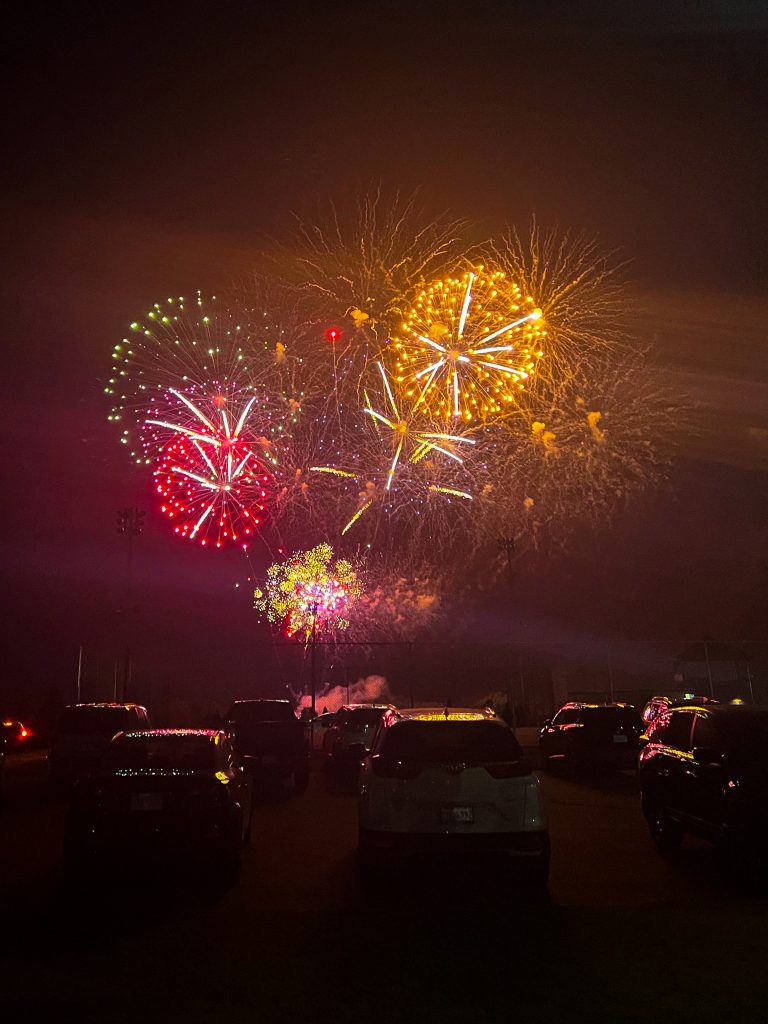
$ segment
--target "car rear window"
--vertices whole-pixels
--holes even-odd
[[[340,714],[341,724],[356,727],[378,724],[384,712],[383,708],[366,708],[362,709],[353,709]]]
[[[254,701],[234,704],[229,713],[229,720],[244,725],[261,722],[296,721],[296,716],[290,703],[281,701]]]
[[[66,709],[63,713],[58,726],[58,731],[64,735],[78,735],[95,734],[112,736],[132,724],[130,709],[122,708],[99,708],[80,707]]]
[[[160,737],[148,735],[143,737],[129,736],[117,738],[111,745],[107,760],[108,767],[114,770],[124,769],[191,770],[214,770],[214,750],[210,739],[206,736],[190,735],[173,735]]]
[[[410,759],[429,762],[455,762],[460,761],[486,763],[516,761],[522,758],[522,751],[513,733],[502,724],[485,721],[468,722],[464,721],[431,722],[406,721],[392,726],[388,731],[381,752],[384,757],[400,760]]]
[[[635,709],[612,707],[598,707],[596,708],[586,708],[581,710],[581,720],[586,727],[590,727],[611,729],[621,726],[639,726],[639,717]]]

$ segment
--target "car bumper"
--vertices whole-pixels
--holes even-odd
[[[305,772],[309,770],[310,756],[308,752],[298,757],[292,758],[287,760],[275,758],[267,755],[263,756],[244,754],[242,761],[244,769],[247,773],[256,776],[267,776],[285,778],[294,773]]]
[[[399,861],[415,857],[465,857],[497,855],[522,861],[536,861],[549,858],[550,846],[549,834],[547,830],[524,832],[472,833],[403,833],[365,830],[360,832],[360,847],[365,856],[374,861]]]

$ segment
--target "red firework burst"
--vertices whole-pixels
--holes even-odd
[[[263,459],[246,439],[203,429],[194,437],[179,435],[163,449],[154,472],[156,490],[161,498],[161,511],[176,522],[175,533],[203,545],[220,548],[226,544],[237,543],[246,546],[263,523],[268,513],[269,500],[274,494],[274,479]]]

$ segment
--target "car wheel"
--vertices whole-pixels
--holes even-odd
[[[524,888],[533,896],[540,895],[546,891],[548,885],[550,864],[549,856],[539,856],[536,860],[527,864],[525,868],[522,880],[524,884]]]
[[[651,836],[658,850],[664,854],[672,852],[680,847],[684,836],[684,831],[680,823],[671,818],[663,807],[650,807],[646,812],[646,817]]]
[[[249,808],[247,816],[244,820],[244,823],[242,831],[242,837],[241,841],[243,846],[249,845],[251,841],[252,827],[252,814]]]
[[[221,855],[218,865],[218,876],[222,884],[225,888],[229,888],[233,886],[238,882],[240,875],[241,862],[239,845],[238,847],[227,851]]]
[[[307,790],[309,782],[309,772],[308,768],[304,767],[293,772],[294,793],[301,794]]]

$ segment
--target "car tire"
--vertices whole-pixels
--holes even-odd
[[[651,837],[660,853],[667,854],[674,852],[681,846],[684,836],[684,830],[681,824],[670,817],[667,811],[661,806],[654,805],[645,810],[645,814]]]
[[[232,888],[239,880],[241,867],[240,848],[230,850],[222,854],[217,866],[218,868],[218,876],[224,888]]]
[[[301,794],[307,790],[309,783],[309,770],[306,766],[294,771],[293,776],[294,793]]]
[[[241,844],[245,846],[249,845],[251,841],[252,829],[252,813],[249,809],[248,815],[243,827],[242,832]]]

